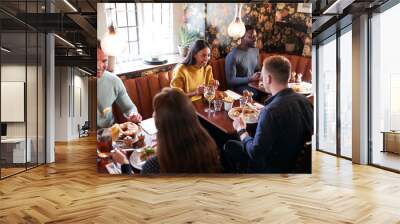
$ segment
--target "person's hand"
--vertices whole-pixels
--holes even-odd
[[[112,153],[111,153],[113,161],[118,163],[121,164],[129,164],[129,162],[125,154],[118,149],[114,149]]]
[[[127,120],[134,123],[138,123],[142,121],[142,117],[139,113],[135,113],[133,114],[128,117],[127,116]]]
[[[261,73],[259,72],[257,72],[253,74],[250,78],[250,82],[255,82],[260,80],[260,77]]]
[[[199,95],[203,95],[204,94],[204,90],[205,86],[204,85],[200,85],[196,90],[196,94]]]
[[[234,119],[233,124],[234,129],[237,131],[241,130],[242,129],[246,129],[246,123],[243,118],[243,116],[239,116],[238,118]]]

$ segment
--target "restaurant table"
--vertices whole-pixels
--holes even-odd
[[[233,121],[228,115],[228,111],[224,111],[224,106],[222,106],[222,110],[217,112],[210,112],[212,113],[205,112],[205,109],[208,108],[208,104],[203,98],[192,102],[196,112],[196,114],[201,118],[224,133],[231,136],[236,135],[236,131],[233,126]],[[246,128],[251,136],[253,136],[254,135],[257,124],[257,123],[253,124],[247,124],[247,128]],[[233,107],[238,107],[239,105],[239,101],[235,100],[233,104]]]

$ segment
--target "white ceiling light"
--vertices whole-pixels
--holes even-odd
[[[245,26],[241,18],[241,13],[242,4],[239,5],[239,8],[237,3],[236,5],[235,16],[233,20],[229,25],[228,28],[228,35],[235,39],[237,39],[243,37],[245,33]]]
[[[121,36],[119,32],[117,32],[112,23],[108,28],[106,32],[101,40],[101,47],[104,53],[108,56],[118,56],[122,54],[127,48],[128,46],[126,40]]]
[[[0,48],[2,52],[3,51],[7,53],[10,53],[12,51],[6,48],[2,47]]]
[[[75,45],[74,45],[65,39],[60,36],[56,34],[53,35],[68,45],[73,48],[75,48]]]
[[[73,11],[78,12],[78,11],[68,0],[64,0],[64,1]]]

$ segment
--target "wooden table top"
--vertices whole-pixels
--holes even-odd
[[[197,115],[222,131],[227,134],[231,135],[236,133],[235,129],[233,127],[233,123],[232,125],[233,120],[229,118],[227,111],[224,110],[224,106],[222,106],[222,111],[209,113],[205,112],[205,108],[208,108],[208,103],[203,100],[204,99],[198,99],[200,100],[193,101],[193,105],[195,108]],[[238,102],[235,101],[234,105],[236,105]],[[213,108],[213,105],[211,105],[211,108]]]

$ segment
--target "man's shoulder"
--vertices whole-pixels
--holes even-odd
[[[235,47],[231,49],[231,50],[227,55],[227,57],[232,57],[237,54],[237,48]]]

